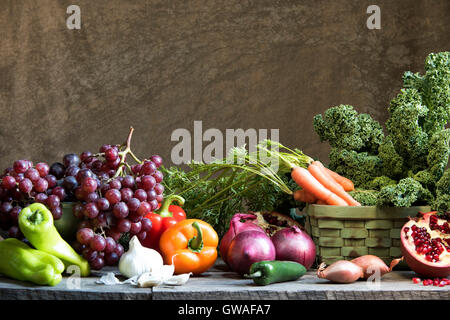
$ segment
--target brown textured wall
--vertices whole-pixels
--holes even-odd
[[[124,140],[131,124],[136,129],[133,143],[136,154],[144,156],[159,152],[167,161],[174,143],[170,141],[170,133],[177,128],[193,129],[193,120],[203,120],[203,128],[280,128],[280,139],[284,144],[301,148],[308,154],[326,159],[328,147],[320,144],[312,128],[312,117],[329,107],[343,103],[353,105],[362,112],[369,112],[378,120],[385,120],[387,104],[401,86],[401,76],[404,70],[422,71],[424,58],[430,52],[450,49],[450,0],[364,1],[292,1],[244,0],[214,1],[62,0],[0,0],[0,165],[3,169],[20,157],[53,162],[66,153],[97,149],[102,143],[119,143]],[[66,7],[74,3],[81,7],[82,30],[67,30],[66,25]],[[374,3],[381,7],[382,30],[368,30],[366,26],[366,7]]]

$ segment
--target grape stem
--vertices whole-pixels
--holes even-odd
[[[120,158],[120,163],[118,168],[115,174],[110,180],[112,180],[116,178],[120,175],[122,174],[124,166],[125,166],[125,159],[127,154],[129,154],[136,160],[137,158],[132,154],[131,147],[131,140],[134,129],[133,127],[130,127],[130,131],[127,138],[125,145],[125,150],[121,152],[119,152]]]

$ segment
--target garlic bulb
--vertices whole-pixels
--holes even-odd
[[[129,250],[121,256],[119,263],[119,269],[120,273],[128,278],[139,276],[144,273],[153,271],[162,268],[163,264],[163,259],[161,255],[155,250],[148,248],[142,246],[137,236],[133,236],[129,243]]]

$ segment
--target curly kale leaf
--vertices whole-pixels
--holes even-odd
[[[375,190],[363,190],[355,189],[357,190],[350,191],[349,194],[357,201],[363,206],[375,206],[377,202],[379,191]]]
[[[429,141],[428,135],[421,126],[428,112],[428,108],[422,104],[421,97],[416,89],[402,89],[400,94],[392,100],[389,109],[390,117],[386,123],[386,127],[389,134],[389,138],[392,142],[396,152],[403,160],[405,166],[412,169],[414,172],[425,169],[427,166],[426,158],[428,153]]]
[[[384,187],[380,190],[379,195],[377,201],[377,205],[380,206],[409,207],[414,205],[418,205],[427,204],[433,201],[433,197],[430,191],[426,189],[417,181],[412,178],[406,178],[401,180],[395,185],[389,185]]]
[[[384,136],[381,125],[368,114],[359,114],[351,105],[339,105],[326,110],[323,116],[319,114],[315,116],[313,121],[314,129],[322,141],[326,141],[334,148],[352,150],[360,152],[364,152],[375,153]]]
[[[370,183],[374,178],[382,175],[382,160],[377,156],[371,155],[366,152],[359,152],[342,149],[332,148],[329,156],[330,160],[329,164],[329,168],[343,176],[344,176],[353,181],[354,184],[360,188],[367,188]]]
[[[445,129],[435,133],[431,138],[429,145],[429,152],[427,158],[427,162],[430,172],[437,182],[442,176],[446,167],[447,167],[450,154],[450,129]]]
[[[369,189],[378,190],[378,191],[382,189],[382,188],[386,186],[398,184],[396,183],[398,182],[386,176],[379,176],[381,177],[377,177],[371,181],[368,185]]]
[[[382,170],[384,175],[395,179],[399,179],[405,176],[405,171],[407,171],[406,166],[405,168],[403,157],[398,154],[395,148],[390,136],[387,136],[382,143],[379,148],[379,156],[383,163],[383,168]]]
[[[450,169],[447,169],[439,180],[436,184],[436,198],[432,205],[432,209],[441,212],[439,213],[450,212]]]
[[[424,124],[424,127],[427,132],[434,132],[443,129],[450,120],[450,52],[441,52],[439,53],[432,53],[427,56],[425,63],[425,71],[426,71],[421,89],[424,100],[429,110],[429,114]]]

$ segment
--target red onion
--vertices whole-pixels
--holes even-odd
[[[219,250],[222,258],[228,265],[227,259],[228,249],[231,243],[235,236],[241,232],[251,230],[264,232],[264,230],[256,224],[257,215],[250,214],[238,213],[233,216],[230,222],[230,226],[228,230],[221,240]]]
[[[352,283],[359,279],[364,277],[364,274],[362,268],[356,264],[350,261],[344,260],[340,260],[333,263],[327,267],[325,263],[322,263],[319,267],[317,271],[317,276],[320,278],[324,278],[333,282],[340,283]]]
[[[310,236],[307,233],[296,226],[282,229],[276,232],[271,238],[276,250],[276,260],[285,260],[297,262],[303,265],[308,270],[314,263],[316,255],[316,248],[314,243]]]
[[[242,275],[248,273],[251,265],[256,262],[267,260],[275,260],[276,257],[275,248],[269,236],[268,236],[263,232],[255,230],[248,231],[244,231],[236,235],[232,241],[228,249],[227,256],[228,264],[233,271]]]

